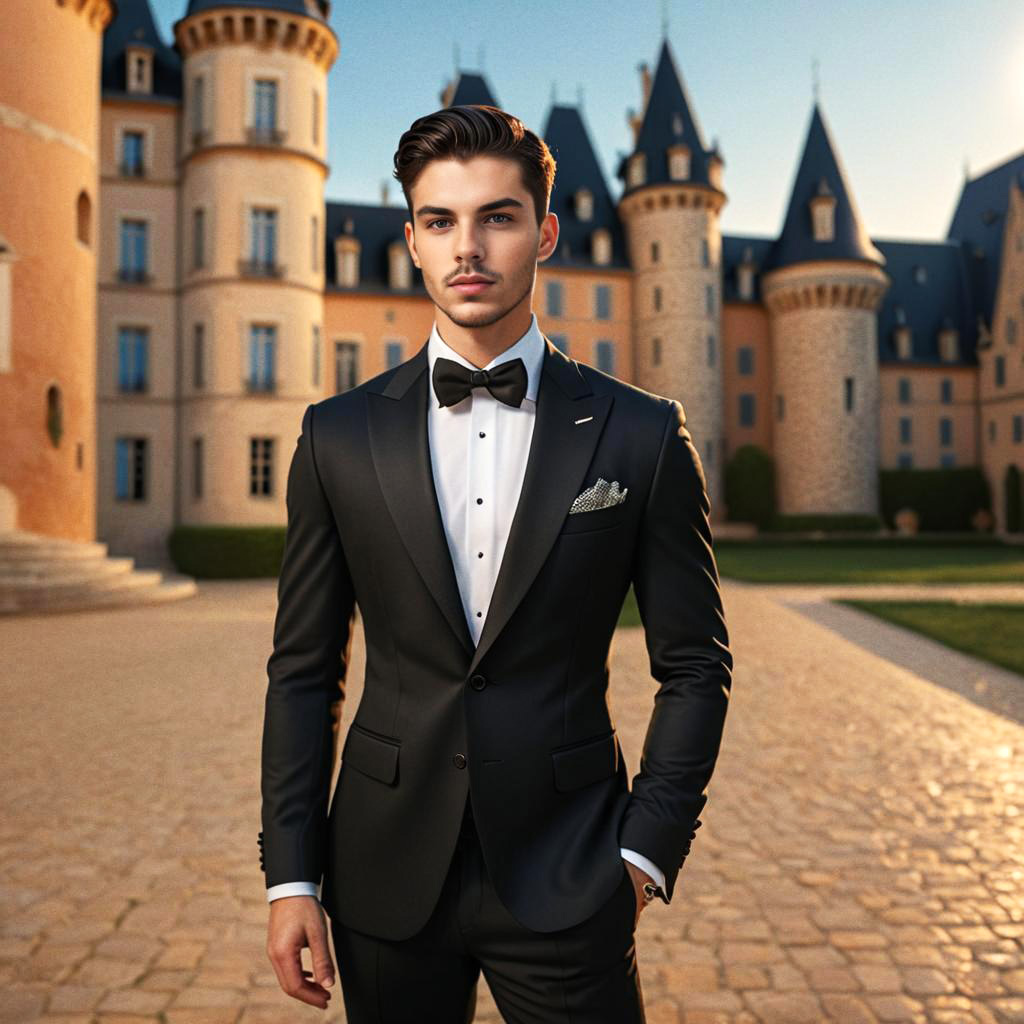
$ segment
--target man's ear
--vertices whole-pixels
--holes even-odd
[[[559,223],[556,213],[548,211],[541,223],[537,257],[539,263],[547,260],[556,248],[559,235]]]
[[[420,267],[418,257],[415,246],[415,237],[413,225],[408,220],[404,224],[404,229],[405,239],[410,252],[411,257],[415,266]]]

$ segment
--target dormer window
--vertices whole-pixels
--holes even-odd
[[[669,177],[673,180],[689,180],[691,172],[691,151],[685,144],[678,144],[668,147],[669,169]]]
[[[588,188],[579,188],[575,195],[575,211],[579,220],[584,221],[590,221],[593,216],[593,194]]]
[[[894,328],[893,336],[897,357],[900,359],[910,359],[912,355],[912,335],[910,327],[903,322]]]
[[[939,332],[938,338],[940,359],[944,362],[957,362],[959,357],[959,332],[953,325],[950,319],[946,317]]]
[[[633,155],[630,159],[628,164],[627,179],[627,187],[635,187],[644,184],[646,180],[646,164],[645,155],[642,151]]]
[[[835,215],[836,199],[826,180],[822,178],[819,183],[817,193],[810,201],[813,229],[813,237],[815,241],[826,242],[834,241],[835,235]]]
[[[148,47],[136,45],[128,45],[125,52],[126,91],[130,93],[152,93],[152,50]]]
[[[411,285],[411,265],[408,248],[403,238],[394,241],[389,245],[388,254],[389,276],[389,286],[393,289],[408,289]]]
[[[683,121],[681,113],[674,111],[672,119],[672,129],[673,135],[678,137],[683,135]]]
[[[599,228],[592,233],[592,259],[595,264],[606,265],[611,262],[611,236],[609,231],[604,228]]]
[[[359,283],[359,261],[361,246],[360,241],[351,234],[351,228],[347,227],[346,231],[335,239],[336,273],[336,282],[339,286],[348,287],[356,287]]]
[[[925,284],[927,281],[927,270],[925,266],[921,264],[916,264],[913,269],[913,277],[916,284],[921,285]]]
[[[739,297],[745,301],[751,301],[754,296],[754,267],[751,247],[747,246],[744,251],[742,262],[738,265],[737,274]]]

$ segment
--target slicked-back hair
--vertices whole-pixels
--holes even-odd
[[[533,198],[538,228],[545,217],[555,176],[556,162],[545,142],[525,126],[520,119],[493,105],[476,104],[447,107],[416,119],[401,137],[394,158],[394,176],[401,184],[411,219],[415,223],[411,199],[412,186],[429,161],[448,158],[465,159],[478,155],[491,155],[513,159],[519,164],[524,186]]]

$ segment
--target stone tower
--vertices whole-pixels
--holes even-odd
[[[816,102],[781,234],[766,256],[761,290],[770,315],[774,373],[774,441],[778,511],[783,514],[878,513],[879,406],[880,392],[877,343],[877,310],[890,281],[882,268],[886,262],[865,231],[820,108]]]
[[[272,466],[287,465],[305,405],[321,397],[326,152],[326,76],[338,53],[339,43],[328,23],[329,0],[248,0],[244,6],[221,0],[190,0],[185,16],[173,25],[177,48],[183,59],[181,218],[181,461],[184,477],[181,522],[270,522],[273,494],[283,492],[284,480],[267,481]],[[204,481],[202,501],[190,500],[191,471],[200,459]]]
[[[625,186],[617,208],[625,230],[633,280],[634,378],[638,387],[682,402],[688,427],[703,464],[713,511],[719,510],[724,425],[721,326],[721,247],[720,212],[726,200],[722,185],[723,161],[716,146],[708,149],[667,39],[663,40],[653,80],[643,64],[643,111],[630,119],[634,134],[634,150],[619,163],[618,176]]]

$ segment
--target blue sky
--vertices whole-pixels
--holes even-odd
[[[553,94],[561,102],[575,102],[582,88],[582,114],[614,197],[622,190],[614,174],[618,152],[631,148],[625,110],[640,107],[639,62],[646,60],[654,71],[666,9],[669,38],[708,144],[716,137],[725,160],[723,232],[775,235],[780,227],[812,109],[812,60],[819,61],[820,101],[867,229],[875,238],[944,238],[964,177],[965,160],[972,178],[1024,149],[1024,4],[1002,0],[965,4],[960,0],[863,0],[847,5],[791,0],[707,0],[701,3],[646,0],[631,6],[616,0],[564,0],[559,4],[526,0],[502,7],[452,0],[442,5],[406,0],[384,4],[334,1],[330,21],[341,48],[328,82],[329,199],[380,202],[381,181],[389,181],[389,201],[399,205],[402,196],[390,170],[398,137],[416,117],[440,107],[440,91],[454,70],[456,45],[462,69],[483,71],[500,104],[541,134]],[[168,43],[188,0],[150,0],[159,27]]]

